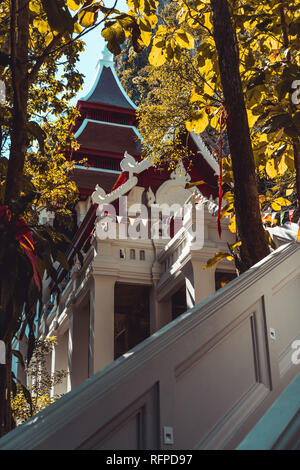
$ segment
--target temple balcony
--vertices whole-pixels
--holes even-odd
[[[228,223],[225,219],[221,224],[222,228],[222,236],[220,239],[216,230],[216,217],[210,214],[207,208],[203,206],[201,210],[203,213],[197,219],[195,206],[192,210],[192,213],[188,213],[183,221],[183,226],[161,251],[158,256],[157,260],[161,267],[161,275],[157,285],[157,296],[160,301],[172,295],[184,284],[186,289],[187,307],[191,308],[197,303],[215,292],[216,287],[215,278],[215,272],[224,272],[230,275],[235,272],[234,264],[227,261],[222,261],[218,265],[206,270],[204,268],[208,260],[213,257],[217,252],[224,251],[228,251],[228,247],[227,243],[234,243],[234,239],[233,235],[228,228]]]

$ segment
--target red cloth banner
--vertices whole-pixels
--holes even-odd
[[[20,215],[16,225],[17,232],[15,237],[24,251],[28,257],[30,261],[32,266],[34,279],[39,290],[40,288],[40,282],[39,277],[37,271],[37,260],[36,256],[34,252],[34,243],[32,235],[23,217]],[[8,206],[0,206],[0,224],[6,225],[11,224],[12,214]]]

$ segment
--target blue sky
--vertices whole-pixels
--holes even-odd
[[[105,42],[101,34],[101,25],[83,37],[83,39],[86,44],[85,51],[81,55],[80,60],[78,64],[78,70],[85,75],[83,89],[79,91],[74,104],[76,104],[77,100],[84,96],[88,93],[91,88],[95,78],[97,65],[100,57],[100,54],[104,48]],[[116,7],[119,10],[123,12],[128,10],[126,0],[118,0]],[[109,2],[105,2],[105,6],[109,7],[115,3],[110,0]]]

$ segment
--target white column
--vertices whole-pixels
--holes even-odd
[[[90,376],[99,371],[114,360],[114,291],[116,279],[112,276],[94,275],[90,292],[90,349],[89,372]]]
[[[195,306],[195,296],[194,279],[194,275],[192,266],[189,263],[189,269],[184,271],[185,279],[186,300],[186,304],[188,310],[189,309]]]
[[[195,300],[195,305],[199,303],[207,297],[215,292],[215,268],[210,268],[205,270],[203,269],[206,264],[206,262],[198,260],[192,260],[194,280]]]
[[[89,374],[88,368],[89,360],[89,304],[87,303],[84,305],[78,306],[77,308],[73,307],[72,313],[69,318],[69,323],[68,354],[70,377],[70,388],[72,389],[88,378]]]
[[[152,334],[160,329],[167,324],[172,321],[172,307],[171,298],[160,302],[157,300],[155,287],[150,288],[150,334]]]
[[[50,354],[50,364],[51,376],[53,376],[55,372],[55,355],[56,349],[57,348],[53,347],[52,352]],[[54,395],[55,391],[54,392],[54,387],[52,387],[50,393],[50,395],[51,399]]]
[[[57,337],[57,345],[55,348],[55,371],[59,371],[61,370],[68,371],[68,330],[65,333]],[[54,394],[62,394],[67,393],[68,389],[68,379],[69,378],[65,377],[62,382],[54,387]]]

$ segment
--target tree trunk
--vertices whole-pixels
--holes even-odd
[[[25,158],[28,145],[27,132],[27,113],[28,91],[28,53],[29,31],[29,4],[28,0],[11,0],[11,66],[13,90],[13,110],[11,140],[11,145],[6,184],[5,197],[5,203],[10,204],[13,199],[17,199],[20,193],[22,181]]]
[[[2,437],[5,433],[5,426],[6,406],[6,365],[2,364],[0,364],[0,437]]]
[[[28,54],[29,32],[29,4],[28,0],[11,0],[10,7],[11,68],[13,91],[13,112],[10,155],[8,165],[8,169],[5,192],[5,203],[9,205],[19,197],[22,181],[25,158],[27,147],[27,113],[28,91]],[[12,333],[15,325],[9,325],[6,331],[2,332],[2,338],[6,345],[6,364],[0,368],[0,436],[10,431],[13,426],[11,411],[11,351]],[[13,319],[11,316],[11,323]]]
[[[261,219],[255,167],[247,115],[239,70],[239,59],[238,48],[235,33],[233,29],[227,0],[211,0],[211,5],[213,17],[213,33],[218,55],[219,66],[227,116],[227,128],[234,180],[234,193],[237,233],[242,244],[240,248],[240,265],[236,267],[241,273],[269,254],[269,249]]]
[[[0,437],[4,436],[7,433],[13,428],[13,422],[11,408],[11,381],[12,359],[12,339],[10,334],[3,338],[6,346],[6,365],[0,365]]]

